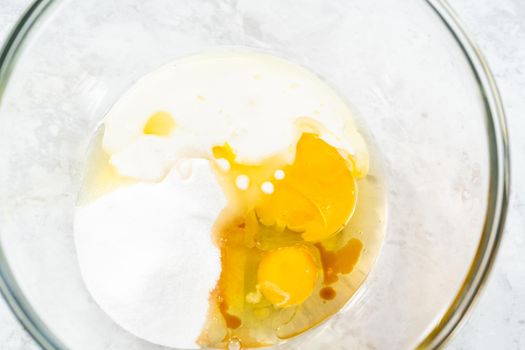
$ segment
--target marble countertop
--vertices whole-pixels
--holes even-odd
[[[525,137],[520,134],[525,134],[525,44],[525,3],[521,0],[448,0],[486,56],[495,76],[504,101],[510,135],[510,142],[512,162],[512,192],[505,234],[496,266],[484,291],[477,305],[454,339],[448,345],[448,349],[525,349],[525,267],[525,198],[525,156]],[[4,301],[0,297],[0,349],[39,349],[36,344],[17,322]],[[14,23],[31,1],[27,0],[0,0],[0,43],[5,39]]]

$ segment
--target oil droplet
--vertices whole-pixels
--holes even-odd
[[[173,118],[169,112],[160,111],[151,115],[144,127],[143,132],[146,135],[152,135],[164,137],[170,135],[173,130],[175,126],[175,122]]]

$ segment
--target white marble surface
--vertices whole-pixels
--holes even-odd
[[[525,259],[525,255],[520,253],[525,247],[525,180],[518,177],[525,171],[525,158],[521,155],[525,150],[525,140],[520,134],[525,132],[525,119],[522,115],[525,111],[525,5],[521,0],[504,0],[497,2],[489,0],[450,0],[452,4],[484,52],[494,72],[504,99],[511,136],[511,148],[513,152],[513,190],[505,240],[494,272],[485,291],[470,318],[448,347],[452,349],[525,349]],[[9,311],[4,301],[0,300],[0,349],[34,349],[38,348],[27,334],[23,331]],[[18,17],[30,2],[26,0],[0,0],[0,42],[4,39]]]

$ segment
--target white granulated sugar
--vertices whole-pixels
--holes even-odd
[[[212,226],[226,201],[207,160],[191,160],[191,176],[184,181],[175,169],[159,184],[140,183],[119,189],[91,203],[77,208],[75,220],[75,239],[81,271],[86,285],[96,302],[120,326],[139,337],[157,344],[179,348],[195,348],[197,339],[206,321],[209,306],[208,297],[220,275],[220,252],[212,242]]]

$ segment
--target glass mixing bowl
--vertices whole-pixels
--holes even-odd
[[[272,52],[306,66],[326,79],[356,108],[356,119],[379,151],[387,181],[388,217],[385,244],[370,277],[344,310],[312,330],[278,347],[286,349],[398,349],[439,347],[449,338],[469,309],[482,286],[496,254],[506,212],[509,180],[506,132],[502,107],[491,75],[480,54],[443,0],[368,0],[264,0],[148,0],[78,0],[36,1],[17,25],[0,56],[0,228],[1,240],[0,263],[0,288],[18,318],[41,345],[49,349],[153,349],[158,348],[123,331],[99,309],[85,289],[79,273],[72,236],[72,218],[87,146],[94,130],[106,111],[134,80],[163,64],[185,55],[219,47],[240,47]]]

